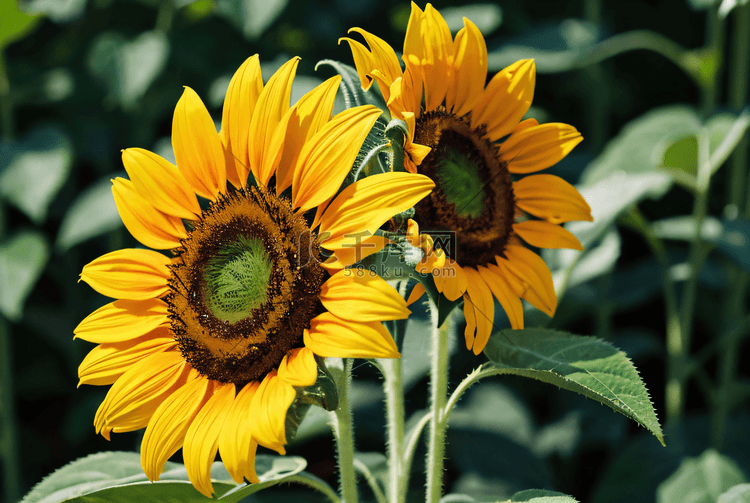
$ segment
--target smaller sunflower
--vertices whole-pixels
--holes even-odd
[[[514,328],[523,328],[522,298],[552,317],[557,303],[550,271],[541,258],[527,247],[583,249],[577,239],[559,224],[575,220],[592,221],[590,208],[574,187],[557,176],[536,173],[562,160],[583,138],[573,126],[559,123],[540,124],[534,119],[521,120],[532,104],[535,82],[534,60],[521,60],[500,71],[487,83],[487,49],[482,33],[468,18],[454,40],[443,17],[429,3],[423,11],[413,2],[403,48],[403,71],[394,49],[380,38],[358,27],[350,30],[361,35],[370,48],[351,38],[341,38],[350,45],[363,90],[377,82],[393,119],[403,120],[410,130],[405,141],[404,164],[408,171],[429,176],[436,184],[436,189],[415,207],[416,215],[408,231],[413,244],[421,246],[428,256],[434,249],[442,249],[442,256],[425,259],[421,268],[432,268],[436,286],[450,301],[463,297],[467,327],[465,332],[466,346],[476,354],[482,351],[491,333],[494,314],[494,298],[499,301]],[[454,232],[457,247],[418,238],[420,225],[429,232]]]
[[[399,358],[397,347],[381,321],[405,318],[410,313],[403,298],[379,276],[358,276],[343,268],[355,262],[351,239],[374,233],[383,223],[427,195],[434,185],[427,177],[405,173],[375,174],[339,190],[380,111],[372,106],[352,108],[330,118],[340,77],[333,77],[304,96],[293,108],[288,105],[298,58],[283,65],[264,87],[257,55],[248,59],[231,79],[224,105],[221,133],[217,133],[212,119],[197,94],[187,87],[175,108],[172,137],[177,166],[146,150],[124,149],[122,158],[130,179],[113,179],[114,198],[125,226],[147,249],[123,249],[106,254],[85,266],[80,278],[101,294],[117,299],[92,313],[75,328],[76,337],[98,344],[79,366],[80,384],[112,385],[95,416],[95,430],[109,440],[110,433],[146,429],[141,448],[141,464],[149,480],[157,480],[167,459],[182,447],[189,479],[201,493],[211,496],[210,467],[218,452],[235,482],[258,482],[253,462],[258,444],[285,454],[285,417],[299,390],[315,383],[319,374],[315,356],[351,358]]]

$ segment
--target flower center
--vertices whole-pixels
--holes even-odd
[[[170,293],[167,297],[172,331],[185,360],[207,378],[240,386],[261,379],[279,364],[289,349],[302,346],[303,329],[309,328],[311,319],[324,311],[319,299],[321,287],[327,276],[320,264],[315,237],[303,215],[295,214],[288,199],[278,197],[263,188],[248,188],[223,195],[206,209],[175,253],[171,266]]]
[[[252,318],[252,311],[268,300],[268,283],[272,270],[272,265],[269,255],[265,252],[262,241],[257,238],[250,238],[240,235],[237,240],[221,248],[207,263],[204,272],[204,280],[206,284],[206,304],[217,319],[232,324],[244,318]]]
[[[425,232],[453,232],[456,239],[436,240],[436,246],[443,248],[448,256],[458,261],[460,265],[477,266],[494,261],[495,255],[501,255],[512,233],[515,203],[511,177],[506,165],[499,161],[496,145],[488,140],[482,128],[471,129],[468,117],[458,117],[442,108],[424,114],[417,119],[414,142],[431,147],[431,151],[418,168],[419,172],[428,176],[436,182],[436,189],[416,206],[416,217]]]

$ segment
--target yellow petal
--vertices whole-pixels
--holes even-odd
[[[341,76],[334,76],[304,95],[293,107],[291,116],[287,124],[282,156],[276,174],[277,195],[281,193],[292,184],[293,166],[295,166],[303,147],[326,123],[330,119],[337,91],[341,81]]]
[[[557,176],[543,174],[524,177],[518,181],[513,183],[513,191],[516,201],[516,205],[523,210],[531,214],[544,219],[553,224],[576,220],[592,221],[591,210],[589,205],[572,185]]]
[[[234,74],[227,90],[223,107],[221,138],[224,146],[230,154],[230,160],[227,164],[227,179],[236,187],[245,187],[250,169],[249,152],[248,147],[250,122],[254,112],[256,103],[263,89],[263,83],[259,59],[257,54],[247,59]]]
[[[464,332],[466,346],[467,350],[471,350],[474,345],[476,328],[476,313],[473,305],[467,297],[464,303],[463,309],[466,325]]]
[[[136,191],[142,197],[156,209],[165,214],[183,219],[193,220],[202,212],[194,192],[182,173],[171,163],[154,153],[140,148],[130,148],[122,151],[123,164]]]
[[[371,271],[362,269],[346,269],[336,273],[322,285],[319,298],[326,309],[341,319],[365,322],[401,319],[407,318],[411,312],[407,309],[404,299],[398,292],[379,276]]]
[[[153,414],[147,426],[141,445],[141,466],[149,480],[157,482],[167,460],[182,447],[187,430],[194,419],[211,396],[210,392],[213,386],[209,380],[193,369],[189,375],[186,383],[166,398]]]
[[[516,295],[506,279],[495,271],[482,266],[478,266],[478,270],[485,282],[489,287],[493,295],[497,298],[504,310],[508,318],[513,329],[524,329],[523,308],[520,298]]]
[[[512,135],[501,144],[499,154],[501,160],[508,163],[508,168],[511,173],[523,174],[534,172],[545,169],[555,164],[565,157],[579,143],[583,140],[581,134],[572,126],[560,123],[549,123],[515,130]]]
[[[283,143],[273,142],[275,135],[278,139],[277,128],[286,126],[286,122],[282,120],[289,109],[292,84],[298,63],[300,59],[296,56],[280,67],[268,81],[258,99],[255,110],[249,125],[249,156],[250,168],[258,185],[267,186],[276,169],[275,163],[280,155]]]
[[[122,375],[134,365],[152,354],[174,348],[177,344],[167,327],[159,327],[148,334],[138,338],[124,342],[100,344],[90,351],[78,367],[79,385],[83,384],[94,385],[108,385],[113,383]]]
[[[495,141],[511,133],[528,110],[533,99],[535,80],[535,66],[533,60],[521,60],[500,71],[492,78],[473,109],[471,121],[473,127],[486,126],[487,136],[491,141]]]
[[[259,482],[255,469],[255,458],[257,443],[252,437],[251,426],[255,416],[251,403],[260,383],[252,382],[247,384],[238,392],[226,417],[219,438],[219,449],[224,464],[233,480],[239,484],[245,479],[253,483]]]
[[[339,45],[343,40],[349,44],[351,50],[357,72],[360,79],[361,86],[364,91],[368,91],[373,83],[373,79],[371,75],[371,71],[375,67],[372,54],[362,43],[347,37],[343,37],[338,40]]]
[[[471,349],[476,356],[484,349],[493,329],[494,313],[494,302],[491,291],[480,273],[476,270],[470,267],[465,267],[464,271],[467,277],[467,292],[464,296],[464,311],[467,303],[473,308],[476,319],[476,332]]]
[[[386,244],[391,243],[389,239],[379,235],[362,236],[360,232],[356,234],[347,236],[349,238],[342,242],[340,249],[336,250],[332,256],[324,263],[327,269],[334,272],[354,264],[373,254],[382,250]]]
[[[408,297],[406,304],[408,306],[420,299],[425,292],[425,286],[421,283],[417,283],[411,291]]]
[[[183,451],[183,456],[188,477],[197,490],[209,498],[214,491],[211,481],[211,466],[217,454],[219,443],[219,436],[227,414],[231,408],[235,397],[235,386],[231,383],[226,384],[218,384],[214,394],[202,408],[190,425],[185,436]]]
[[[139,249],[123,249],[106,254],[85,265],[81,273],[80,278],[101,294],[112,298],[134,300],[143,300],[162,297],[169,291],[168,283],[170,272],[167,266],[172,261],[163,254],[151,250]]]
[[[452,260],[446,260],[445,264],[438,275],[441,279],[441,284],[438,288],[448,300],[453,301],[457,300],[467,291],[468,279],[462,267]]]
[[[74,330],[75,337],[94,343],[109,343],[122,342],[142,336],[158,327],[169,323],[167,303],[159,299],[151,299],[142,301],[128,300],[117,300],[98,309],[85,318]]]
[[[332,197],[336,193],[351,169],[361,146],[381,112],[377,107],[369,105],[348,109],[338,114],[307,142],[301,151],[293,172],[292,195],[293,206],[305,211],[315,207]]]
[[[159,211],[138,194],[131,181],[121,178],[117,178],[112,181],[112,189],[115,202],[120,216],[124,224],[133,237],[146,246],[155,249],[172,249],[180,246],[180,240],[188,236],[180,218],[167,215]]]
[[[215,201],[220,193],[226,191],[226,169],[224,152],[220,137],[217,133],[213,120],[199,96],[190,87],[185,87],[183,94],[177,104],[173,117],[172,142],[177,165],[196,193],[201,196]]]
[[[120,432],[135,431],[146,426],[155,410],[165,399],[185,382],[188,367],[180,352],[175,350],[168,350],[150,355],[132,366],[113,384],[96,413],[94,424],[97,432],[109,440],[110,431]]]
[[[325,357],[356,358],[399,358],[400,356],[394,341],[390,334],[381,322],[375,322],[361,323],[343,320],[329,312],[325,312],[312,320],[310,329],[304,331],[304,344],[308,347],[317,355]]]
[[[286,453],[284,447],[286,443],[285,431],[286,413],[297,395],[292,385],[277,376],[277,372],[274,370],[267,374],[254,396],[251,405],[254,414],[252,426],[252,434],[258,444],[276,451],[282,455]]]
[[[560,248],[566,248],[578,250],[583,250],[583,247],[575,236],[559,225],[555,225],[545,221],[528,220],[524,222],[513,224],[514,232],[526,242],[535,247],[555,249]]]
[[[523,289],[519,296],[550,316],[554,316],[557,300],[550,270],[542,258],[532,251],[522,246],[507,245],[504,251],[506,259],[498,258],[498,265],[507,267],[508,271],[518,278]]]
[[[452,37],[448,25],[439,13],[431,4],[427,4],[425,10],[420,19],[419,30],[421,41],[417,52],[413,53],[404,52],[404,59],[409,67],[418,66],[422,75],[422,79],[425,83],[424,90],[425,112],[431,111],[443,104],[450,82],[454,78],[453,69],[454,50]]]
[[[480,31],[471,21],[464,17],[464,27],[457,33],[454,43],[455,54],[454,67],[454,76],[447,91],[446,100],[446,108],[458,116],[463,116],[471,112],[483,92],[487,76],[487,52],[485,40]]]
[[[413,206],[434,188],[434,182],[425,176],[408,173],[392,172],[369,176],[350,185],[341,192],[328,207],[320,222],[320,234],[329,236],[321,245],[330,250],[336,250],[351,240],[346,235],[365,231],[371,235],[385,222],[393,216]]]
[[[360,28],[351,28],[348,33],[354,32],[359,33],[364,38],[370,49],[370,54],[367,63],[370,66],[365,73],[371,73],[372,70],[377,69],[382,74],[385,86],[390,87],[391,83],[402,75],[401,67],[397,56],[392,47],[380,38]],[[357,61],[357,57],[355,55],[355,65]],[[363,82],[363,89],[365,87]]]
[[[318,367],[312,351],[306,347],[293,349],[285,355],[278,367],[278,376],[289,384],[296,387],[305,387],[313,385],[317,381],[318,373]]]

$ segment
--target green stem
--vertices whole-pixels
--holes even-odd
[[[431,301],[432,320],[433,324],[430,381],[430,409],[431,413],[426,470],[427,481],[426,503],[439,503],[442,495],[445,443],[447,423],[444,413],[444,408],[447,399],[448,373],[448,334],[450,323],[447,318],[441,327],[437,327],[438,313],[438,307]]]
[[[155,30],[167,34],[171,29],[175,13],[177,9],[173,0],[162,0],[157,11],[157,17],[155,25]]]
[[[421,418],[411,432],[406,443],[404,454],[404,461],[403,465],[406,473],[410,473],[413,459],[415,451],[423,430],[426,425],[431,419],[432,415],[428,412]],[[404,486],[408,488],[408,485]]]
[[[597,63],[584,68],[585,75],[589,81],[590,99],[587,104],[588,120],[589,131],[587,137],[591,141],[590,146],[595,152],[600,151],[606,141],[607,131],[608,102],[606,95],[605,75],[601,63]],[[584,0],[584,18],[599,29],[601,25],[601,0]]]
[[[354,468],[363,476],[372,490],[377,503],[389,503],[382,491],[378,482],[375,477],[366,465],[358,459],[354,459]]]
[[[707,9],[706,30],[707,47],[711,54],[711,56],[715,59],[712,78],[710,82],[705,82],[701,87],[701,110],[704,118],[709,117],[715,110],[717,103],[719,87],[717,81],[722,65],[722,57],[724,42],[724,26],[723,21],[718,14],[719,3]]]
[[[387,422],[387,449],[389,473],[388,502],[393,503],[402,503],[408,483],[409,474],[404,465],[404,394],[402,380],[402,368],[400,359],[384,359],[378,361],[385,381],[383,385],[385,393]]]
[[[339,396],[339,407],[331,413],[333,434],[336,440],[340,478],[340,490],[342,501],[346,503],[358,503],[358,497],[354,464],[354,444],[352,411],[349,397],[351,386],[351,376],[353,359],[345,359],[343,363],[343,370],[339,375],[337,385]]]
[[[740,5],[735,6],[734,13],[734,36],[732,44],[733,55],[730,71],[729,103],[732,109],[738,112],[747,104],[750,73],[750,4]],[[747,181],[747,163],[749,142],[747,133],[736,147],[733,153],[730,165],[729,203],[735,206],[738,212],[742,207],[745,195],[744,191]]]
[[[15,132],[13,112],[13,104],[10,92],[10,82],[8,78],[5,57],[0,49],[0,122],[2,129],[2,134],[6,139],[11,140],[14,138]]]
[[[326,496],[328,500],[334,503],[341,503],[341,500],[332,488],[323,480],[309,473],[304,476],[295,475],[287,478],[283,481],[290,484],[295,483],[308,487],[317,491]]]

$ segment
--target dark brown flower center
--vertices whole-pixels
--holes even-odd
[[[253,187],[223,195],[205,211],[175,254],[171,268],[169,307],[172,330],[184,357],[194,368],[207,378],[239,385],[262,379],[269,371],[277,367],[284,355],[291,349],[302,345],[303,328],[309,328],[310,320],[323,311],[318,295],[327,275],[320,265],[315,240],[303,215],[294,213],[289,201],[269,193],[266,189]]]
[[[441,108],[424,114],[417,121],[414,142],[431,147],[431,151],[418,168],[419,172],[428,176],[437,184],[430,196],[417,203],[416,216],[423,232],[441,233],[446,231],[455,233],[455,240],[436,240],[436,245],[444,248],[448,256],[467,266],[485,265],[501,254],[512,232],[515,205],[511,177],[506,165],[498,160],[497,148],[486,137],[482,129],[472,129],[467,117],[457,117]]]

